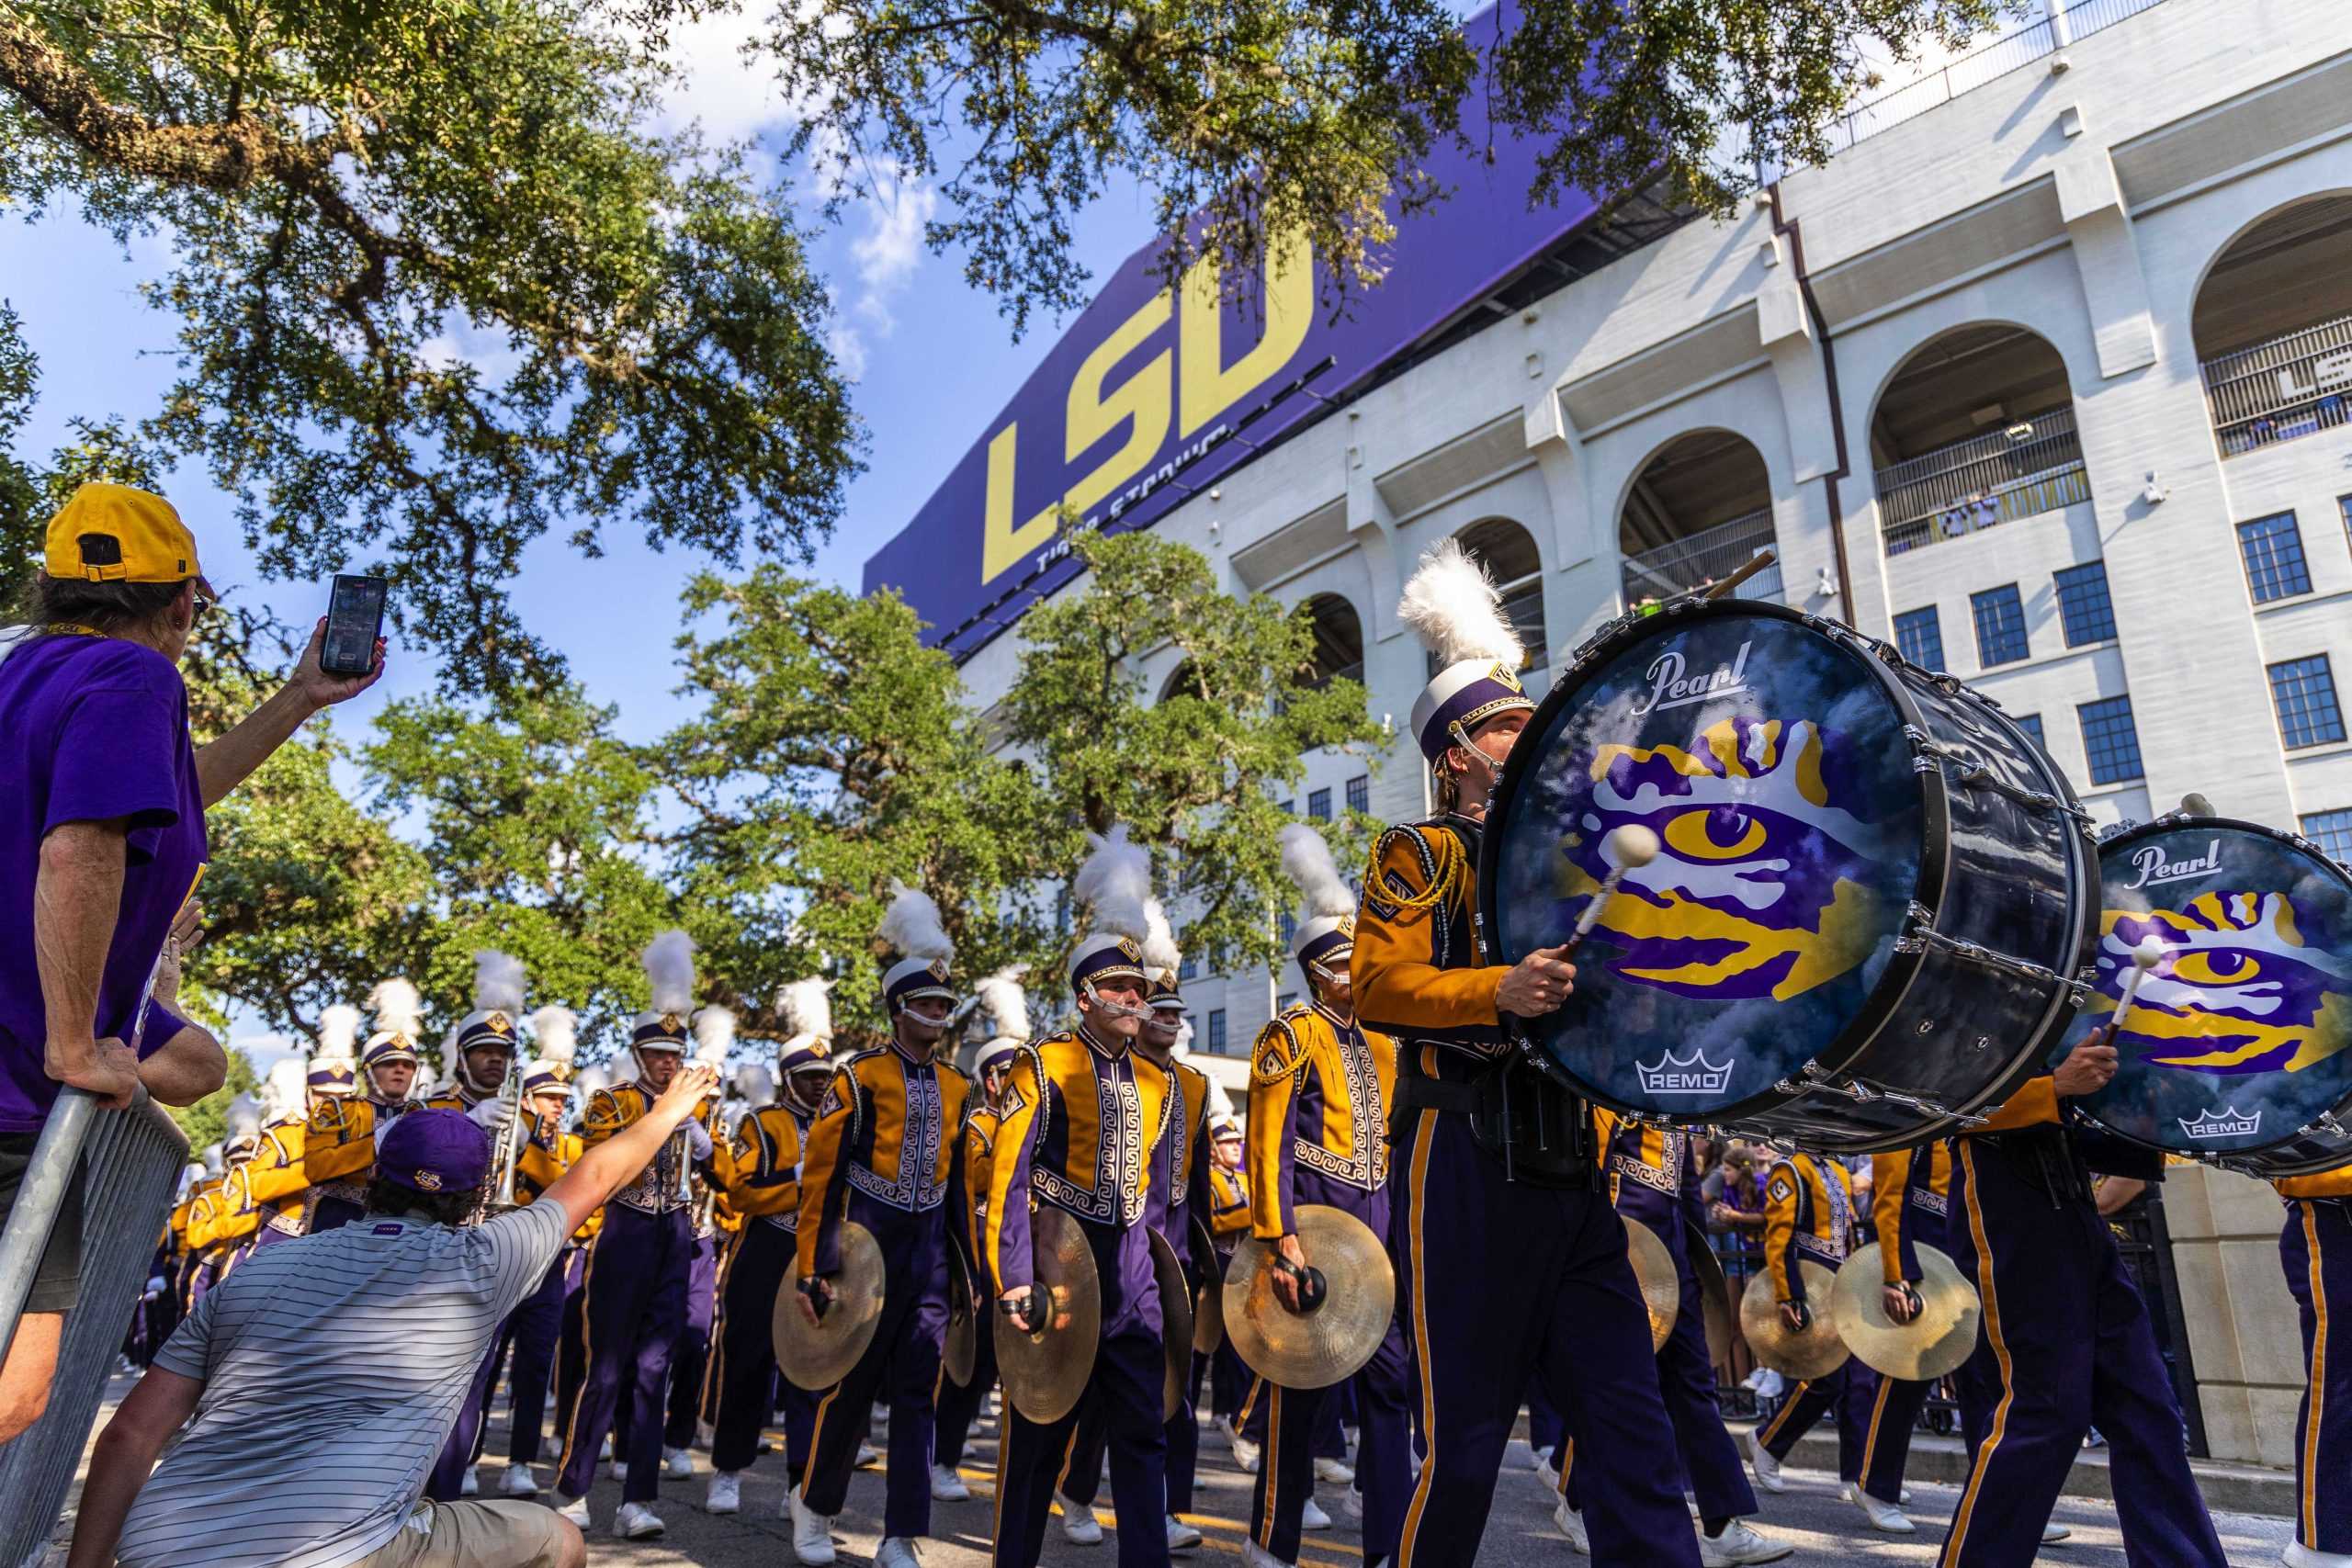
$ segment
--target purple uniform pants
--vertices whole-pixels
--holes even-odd
[[[2111,1478],[2128,1559],[2167,1568],[2222,1568],[2225,1560],[2187,1460],[2180,1416],[2143,1303],[2127,1276],[2113,1237],[2086,1190],[2052,1191],[2041,1177],[2069,1156],[2043,1160],[1980,1138],[1955,1139],[1949,1239],[1954,1262],[1978,1285],[1984,1332],[1961,1382],[1973,1465],[1940,1558],[1943,1568],[2020,1568],[2035,1560],[2041,1533],[2089,1426],[2096,1423],[2109,1443]]]
[[[509,1462],[535,1464],[540,1457],[547,1404],[569,1279],[577,1273],[580,1249],[568,1247],[559,1253],[537,1289],[518,1305],[508,1320],[504,1337],[513,1348],[509,1382],[510,1418]]]
[[[711,1462],[719,1471],[740,1472],[753,1465],[760,1435],[774,1411],[777,1379],[773,1334],[773,1311],[793,1260],[796,1235],[760,1217],[750,1222],[733,1245],[733,1256],[727,1268],[715,1339],[716,1354],[711,1374],[717,1403]],[[807,1463],[817,1396],[786,1384],[786,1462],[788,1474],[797,1481]]]
[[[1103,1408],[1114,1506],[1122,1526],[1116,1532],[1119,1568],[1165,1568],[1170,1560],[1161,1518],[1166,1511],[1165,1428],[1160,1417],[1166,1359],[1157,1329],[1133,1322],[1102,1340],[1095,1363],[1093,1390]],[[992,1562],[994,1568],[1035,1568],[1040,1560],[1057,1480],[1066,1461],[1077,1410],[1054,1423],[1038,1426],[1020,1415],[1007,1397],[997,1477],[998,1506]]]
[[[971,1427],[997,1377],[993,1331],[994,1314],[989,1303],[982,1301],[976,1326],[976,1346],[973,1374],[968,1384],[958,1386],[943,1371],[937,1391],[933,1461],[943,1467],[955,1470],[963,1461]]]
[[[1588,1470],[1587,1529],[1599,1568],[1699,1568],[1698,1543],[1677,1484],[1674,1435],[1660,1397],[1645,1314],[1628,1258],[1624,1227],[1604,1192],[1508,1182],[1500,1161],[1478,1145],[1466,1116],[1427,1110],[1415,1113],[1391,1174],[1396,1205],[1390,1247],[1398,1262],[1398,1311],[1415,1354],[1427,1460],[1407,1503],[1396,1568],[1449,1568],[1476,1562],[1503,1456],[1531,1372],[1542,1378]]]
[[[703,1412],[705,1385],[717,1304],[718,1277],[718,1236],[696,1237],[688,1274],[685,1316],[673,1343],[668,1414],[662,1439],[667,1448],[684,1449],[692,1447]]]
[[[2310,1551],[2352,1554],[2352,1351],[2340,1333],[2331,1334],[2331,1304],[2352,1301],[2352,1214],[2341,1200],[2290,1200],[2280,1244],[2282,1268],[2300,1311],[2308,1382],[2297,1423],[2297,1540]]]
[[[594,1483],[603,1436],[616,1429],[616,1412],[624,1399],[629,1403],[629,1419],[616,1456],[628,1465],[623,1500],[650,1504],[659,1493],[662,1427],[673,1342],[683,1317],[694,1245],[689,1216],[684,1209],[653,1215],[616,1202],[606,1205],[603,1226],[590,1250],[582,1292],[584,1372],[567,1431],[557,1488],[566,1496],[583,1496]]]
[[[1850,1483],[1860,1478],[1867,1424],[1875,1377],[1865,1368],[1851,1359],[1826,1375],[1796,1384],[1770,1420],[1758,1429],[1757,1441],[1777,1460],[1785,1460],[1797,1443],[1825,1414],[1835,1413],[1838,1435],[1838,1463],[1841,1481]],[[1815,1303],[1815,1310],[1826,1310],[1824,1303]]]
[[[876,1398],[888,1399],[889,1414],[884,1534],[917,1539],[929,1534],[934,1386],[947,1314],[944,1209],[911,1216],[871,1203],[853,1191],[849,1215],[873,1231],[884,1249],[885,1299],[873,1341],[855,1366],[819,1404],[803,1494],[809,1509],[829,1517],[841,1512]]]

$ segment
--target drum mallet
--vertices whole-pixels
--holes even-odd
[[[1605,906],[1615,894],[1626,872],[1650,863],[1659,852],[1660,841],[1656,832],[1640,824],[1626,824],[1611,829],[1601,840],[1600,853],[1609,869],[1597,892],[1578,918],[1573,932],[1561,950],[1562,957],[1573,954],[1597,923]]]
[[[2156,936],[2151,935],[2142,939],[2132,951],[2132,972],[2127,978],[2119,1006],[2105,1028],[2108,1043],[2112,1043],[2133,1005],[2143,982],[2165,955],[2165,946]]]

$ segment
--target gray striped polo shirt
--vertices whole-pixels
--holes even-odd
[[[154,1366],[206,1383],[193,1420],[142,1488],[126,1521],[117,1557],[124,1568],[335,1567],[363,1559],[390,1540],[410,1516],[501,1320],[543,1277],[569,1231],[561,1208],[540,1201],[464,1229],[374,1216],[255,1252],[204,1299],[155,1357]]]

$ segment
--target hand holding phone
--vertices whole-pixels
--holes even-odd
[[[374,670],[388,585],[380,577],[338,574],[334,580],[320,668],[327,674],[349,677],[368,674]]]

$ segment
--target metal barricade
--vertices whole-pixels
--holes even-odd
[[[0,1451],[0,1564],[11,1568],[40,1561],[79,1466],[107,1378],[143,1291],[189,1145],[170,1117],[141,1092],[130,1111],[108,1113],[86,1091],[64,1089],[42,1129],[29,1168],[0,1236],[0,1357],[14,1336],[43,1249],[71,1182],[82,1182],[83,1241],[77,1303],[67,1314],[46,1411],[36,1424]]]

